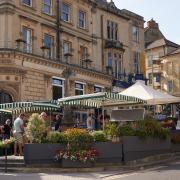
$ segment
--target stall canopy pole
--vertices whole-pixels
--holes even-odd
[[[104,114],[105,116],[104,109],[104,99],[102,102],[102,109],[103,121],[103,132],[105,128],[105,121]]]

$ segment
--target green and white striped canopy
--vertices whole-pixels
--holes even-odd
[[[57,106],[57,101],[53,100],[49,101],[43,101],[27,102],[18,102],[8,103],[0,104],[0,113],[11,113],[15,114],[22,113],[34,112],[41,111],[54,111],[60,108],[58,104]]]
[[[115,93],[100,92],[100,93],[87,94],[85,95],[72,96],[64,98],[58,99],[58,105],[63,106],[79,106],[99,108],[101,107],[112,106],[132,104],[141,104],[146,102],[142,100],[141,99],[130,96],[126,96]]]

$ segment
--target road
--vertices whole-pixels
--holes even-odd
[[[141,170],[129,173],[123,173],[118,171],[110,172],[89,173],[71,173],[51,174],[46,173],[30,174],[8,174],[0,173],[0,180],[93,180],[97,179],[98,180],[180,180],[180,161],[176,162],[173,162],[166,165],[156,167],[143,170]]]

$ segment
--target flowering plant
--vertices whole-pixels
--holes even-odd
[[[73,161],[80,161],[85,163],[85,162],[89,161],[93,162],[96,161],[97,157],[98,157],[98,153],[96,149],[90,148],[92,149],[86,150],[80,150],[73,152],[74,151],[65,150],[61,150],[57,152],[56,156],[56,160],[65,159],[69,159]]]
[[[4,148],[9,146],[9,145],[14,143],[15,140],[12,136],[10,139],[6,139],[2,141],[0,141],[0,148]]]

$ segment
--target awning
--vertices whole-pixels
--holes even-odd
[[[140,98],[144,100],[150,105],[162,104],[175,103],[180,103],[180,97],[175,97],[168,94],[166,94],[160,91],[152,89],[151,87],[147,86],[141,81],[137,81],[135,84],[118,94],[129,96],[133,96],[137,98]]]
[[[14,113],[12,114],[24,113],[40,111],[54,111],[59,109],[60,108],[57,104],[57,101],[52,100],[50,101],[43,101],[27,102],[18,102],[8,103],[0,104],[0,113]]]
[[[141,104],[145,102],[146,101],[141,100],[141,99],[130,96],[121,95],[116,93],[99,92],[101,93],[86,94],[84,95],[72,96],[64,98],[58,99],[58,105],[63,106],[76,106],[93,107],[97,108],[101,107],[112,106],[128,104]]]

